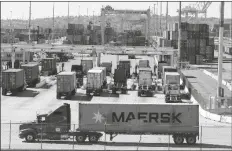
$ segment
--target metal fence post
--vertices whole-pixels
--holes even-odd
[[[170,150],[170,129],[168,128],[169,133],[168,136],[168,140],[169,138],[168,143],[168,150]]]
[[[75,136],[73,134],[73,151],[74,149],[74,138]],[[74,125],[74,132],[75,130],[75,123]]]
[[[104,140],[105,144],[104,142],[105,146],[104,144],[104,150],[106,150],[106,122],[104,125],[104,130],[105,134],[103,135],[105,135]]]
[[[10,121],[10,125],[9,138],[9,149],[11,149],[11,119]]]
[[[201,151],[202,149],[202,132],[203,134],[202,128],[202,124],[201,126],[201,137],[200,135],[201,139]]]
[[[42,126],[42,122],[41,124],[41,141],[40,139],[41,145],[41,150],[42,148],[42,137],[43,133]]]

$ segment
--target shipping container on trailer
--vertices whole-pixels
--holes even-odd
[[[57,75],[57,99],[60,99],[62,95],[63,96],[66,96],[66,99],[71,99],[71,96],[74,95],[75,95],[76,91],[76,73],[74,72],[62,72]]]
[[[176,67],[168,66],[162,66],[162,71],[161,75],[162,79],[162,86],[164,83],[164,78],[165,72],[177,72],[177,68]]]
[[[106,71],[106,67],[95,67],[92,69],[97,70],[102,70],[103,72],[103,81],[104,79],[103,83],[104,87],[107,83]]]
[[[50,75],[57,74],[56,61],[56,59],[54,58],[46,58],[42,59],[42,72],[45,73],[45,72],[49,74],[47,75]]]
[[[107,75],[108,77],[112,72],[112,62],[102,62],[101,66],[104,67],[106,67]]]
[[[180,91],[180,74],[176,72],[165,72],[164,78],[164,82],[163,89],[165,96],[165,102],[169,103],[170,102],[181,102]]]
[[[84,143],[87,139],[92,143],[97,143],[101,136],[109,134],[111,142],[118,134],[125,135],[172,135],[174,142],[178,145],[183,144],[185,139],[188,145],[194,145],[199,139],[199,105],[193,104],[184,104],[180,103],[176,104],[148,104],[142,103],[136,104],[116,103],[118,104],[106,103],[95,103],[87,102],[85,103],[78,103],[75,109],[66,103],[48,114],[37,115],[37,121],[32,123],[24,123],[20,124],[19,129],[20,130],[19,137],[26,140],[28,142],[32,142],[42,137],[43,139],[58,140],[63,140],[74,137],[78,143]],[[71,116],[75,118],[78,125],[76,130],[71,131],[71,125],[72,124]],[[41,123],[46,124],[46,128],[41,129]],[[61,122],[57,120],[62,119]]]
[[[121,92],[122,94],[126,94],[127,92],[127,73],[125,68],[117,68],[119,69],[115,69],[114,74],[114,85],[112,87],[112,93],[115,94],[117,92]]]
[[[6,95],[8,91],[10,91],[14,94],[17,94],[15,93],[20,92],[24,90],[25,84],[25,73],[23,69],[7,69],[9,70],[2,71],[2,95]]]
[[[158,79],[161,79],[162,77],[162,70],[163,66],[169,66],[169,64],[167,62],[163,61],[159,61],[158,64]]]
[[[99,70],[92,69],[88,71],[87,76],[87,80],[86,93],[88,96],[91,95],[98,95],[100,96],[102,91],[104,79],[103,74],[103,70]]]
[[[139,68],[138,71],[139,69],[138,82],[138,96],[140,96],[144,95],[152,97],[153,95],[153,91],[154,89],[152,85],[152,72],[151,68]]]
[[[71,72],[75,72],[76,74],[76,78],[77,86],[78,88],[82,86],[83,84],[83,75],[84,77],[83,69],[82,65],[72,65],[71,70]]]
[[[25,72],[25,76],[27,85],[30,86],[34,86],[32,87],[36,86],[37,83],[40,82],[39,69],[39,64],[35,63],[37,64],[33,63],[27,63],[29,64],[25,64],[21,65],[21,67]]]
[[[139,60],[139,68],[145,68],[150,67],[149,62],[149,60]]]
[[[87,72],[91,69],[93,68],[93,59],[92,58],[90,59],[83,59],[81,60],[81,64],[83,68],[83,71],[84,75],[87,75]]]
[[[127,78],[130,78],[130,71],[131,65],[130,60],[120,60],[119,63],[118,68],[125,68],[126,70]]]

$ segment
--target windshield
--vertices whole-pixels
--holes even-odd
[[[46,116],[37,116],[37,119],[38,123],[45,123],[46,119]]]

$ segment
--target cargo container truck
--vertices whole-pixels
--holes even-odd
[[[38,64],[32,63],[28,63],[30,64],[25,64],[21,65],[21,68],[24,70],[25,74],[26,82],[28,86],[30,86],[35,87],[37,83],[41,82],[40,81],[39,66]]]
[[[149,62],[149,60],[139,60],[139,68],[146,68],[150,67]]]
[[[138,96],[148,96],[152,97],[153,95],[153,91],[154,93],[152,83],[152,72],[151,68],[139,68],[138,71],[139,69],[138,82]]]
[[[131,65],[129,60],[121,60],[120,59],[119,64],[117,68],[125,68],[126,70],[126,74],[127,78],[130,78],[130,71]]]
[[[91,59],[87,59],[83,60],[82,58],[81,63],[83,70],[84,75],[87,75],[87,72],[91,69],[93,68],[93,60]]]
[[[162,69],[161,77],[162,79],[162,86],[164,83],[164,78],[165,72],[177,72],[177,68],[170,66],[163,66]]]
[[[185,140],[188,145],[194,145],[199,138],[199,106],[191,104],[141,104],[122,104],[102,103],[98,104],[89,102],[91,103],[78,103],[76,111],[66,103],[59,107],[49,114],[45,114],[37,115],[37,120],[34,122],[22,123],[19,127],[20,132],[19,137],[26,140],[28,142],[32,142],[38,139],[62,140],[75,138],[78,143],[83,143],[87,140],[92,143],[97,143],[103,134],[110,135],[111,142],[118,134],[125,135],[171,135],[175,144],[183,144]],[[71,125],[78,123],[75,130],[71,130]]]
[[[127,73],[125,68],[117,68],[119,69],[115,69],[114,74],[114,85],[112,86],[112,90],[111,88],[113,94],[118,93],[126,94],[127,92]]]
[[[42,73],[45,74],[47,73],[48,77],[49,75],[53,75],[57,74],[56,61],[56,59],[54,58],[46,58],[42,59]]]
[[[109,76],[110,76],[110,75],[112,72],[112,62],[102,62],[101,67],[106,67],[106,75]]]
[[[104,76],[103,70],[96,69],[92,69],[88,71],[87,75],[87,79],[86,94],[88,96],[92,95],[96,95],[100,96],[103,88],[104,77],[103,74]]]
[[[102,70],[103,72],[103,87],[106,87],[107,83],[106,69],[106,67],[95,67],[92,69],[97,70]]]
[[[77,88],[81,87],[83,84],[83,74],[84,76],[82,65],[72,65],[71,70],[71,72],[75,72],[76,74],[76,82]]]
[[[165,96],[165,101],[166,103],[173,102],[181,102],[180,87],[180,74],[176,72],[165,72],[165,76],[164,81],[163,89]]]
[[[25,73],[23,69],[7,69],[9,70],[2,71],[2,95],[6,95],[8,91],[9,92],[10,91],[13,95],[24,90],[26,85],[25,78]]]
[[[169,66],[169,64],[167,62],[163,61],[159,61],[158,64],[158,79],[161,79],[162,77],[162,72],[163,66]]]
[[[66,99],[71,99],[71,96],[74,95],[75,95],[76,91],[76,73],[74,72],[62,72],[57,75],[57,99],[60,99],[62,95],[66,97]]]

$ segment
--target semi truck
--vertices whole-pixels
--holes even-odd
[[[71,72],[75,72],[76,74],[76,82],[77,88],[81,87],[83,84],[83,77],[84,75],[82,65],[72,65],[71,70]]]
[[[188,145],[194,145],[199,139],[199,105],[195,104],[184,104],[180,103],[176,104],[147,104],[143,103],[135,104],[131,103],[129,104],[97,103],[88,102],[84,103],[78,103],[76,108],[71,107],[70,104],[64,103],[64,104],[48,114],[43,114],[37,115],[37,120],[33,122],[23,123],[19,126],[20,134],[19,132],[19,137],[26,140],[28,142],[32,142],[39,139],[62,140],[73,138],[73,136],[78,143],[83,143],[87,140],[92,143],[97,143],[103,134],[110,135],[111,142],[118,134],[125,135],[172,135],[174,143],[179,145],[184,143],[184,139]],[[71,130],[71,126],[76,123],[75,128]]]
[[[38,82],[39,84],[40,80],[39,71],[39,66],[38,64],[30,63],[29,64],[25,64],[21,65],[21,67],[25,72],[25,76],[27,85],[30,86],[35,87]]]
[[[62,72],[57,75],[57,99],[60,99],[62,95],[66,97],[66,99],[71,99],[71,96],[74,95],[75,95],[76,91],[76,73],[74,72]]]
[[[158,64],[158,79],[161,79],[162,77],[162,72],[163,66],[169,66],[169,64],[165,61],[159,61]]]
[[[110,76],[110,75],[112,72],[112,62],[102,62],[101,67],[106,67],[106,75],[109,76]]]
[[[152,72],[151,68],[139,68],[138,71],[139,69],[138,82],[138,96],[148,96],[152,97],[153,95],[153,91],[154,93],[152,83]]]
[[[162,86],[164,83],[164,78],[165,72],[177,72],[177,68],[170,66],[162,66],[162,71],[161,75],[162,81]]]
[[[87,79],[86,94],[88,96],[92,95],[96,95],[100,96],[103,88],[104,79],[104,75],[103,70],[96,69],[92,69],[88,71],[87,75]]]
[[[90,59],[83,59],[82,58],[81,63],[83,70],[84,75],[87,75],[87,73],[89,70],[93,68],[93,62],[92,58]]]
[[[45,75],[49,75],[47,76],[52,75],[53,75],[57,74],[56,61],[56,59],[54,58],[46,58],[42,59],[42,73]]]
[[[24,90],[26,85],[25,78],[25,73],[23,69],[7,69],[9,70],[2,71],[2,95],[6,95],[8,91],[9,93],[9,91],[14,95],[18,93],[16,92],[20,92]]]
[[[119,93],[124,94],[128,93],[127,92],[127,73],[125,68],[117,68],[119,69],[115,69],[114,74],[114,83],[111,89],[113,94]]]
[[[181,102],[180,85],[180,74],[176,72],[165,72],[164,81],[163,89],[165,96],[165,101],[166,103],[173,102]]]
[[[131,67],[130,60],[121,60],[120,59],[119,64],[117,68],[125,68],[126,70],[126,74],[127,78],[130,78],[130,69]]]

